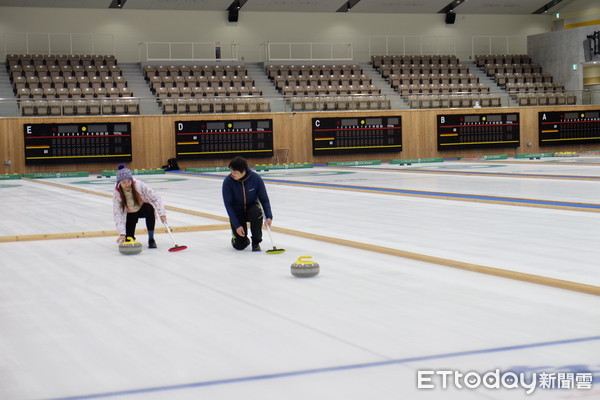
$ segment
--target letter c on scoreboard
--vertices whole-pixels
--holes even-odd
[[[315,125],[316,127],[320,127],[320,120],[318,119],[315,120]]]

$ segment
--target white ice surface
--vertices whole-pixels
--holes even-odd
[[[175,240],[189,249],[173,253],[166,250],[174,244],[166,233],[157,235],[158,248],[133,256],[120,256],[113,237],[12,242],[0,242],[0,399],[112,398],[133,400],[196,399],[515,399],[565,399],[571,396],[600,397],[598,381],[592,390],[538,390],[530,397],[523,390],[467,389],[416,389],[417,370],[501,371],[528,370],[551,372],[596,371],[600,370],[600,297],[459,270],[439,265],[273,232],[274,243],[287,251],[281,255],[235,251],[229,244],[229,230],[174,233]],[[500,181],[514,182],[523,178],[451,177],[456,182],[446,187],[446,176],[437,176],[439,186],[427,175],[409,174],[402,185],[385,184],[387,176],[395,173],[358,169],[355,174],[323,174],[338,171],[332,167],[278,172],[276,177],[265,173],[277,227],[461,261],[600,286],[598,261],[599,213],[480,203],[269,183],[269,178],[311,182],[319,172],[318,182],[370,187],[406,188],[484,194]],[[0,182],[4,210],[0,236],[113,230],[110,198],[29,181]],[[225,217],[220,195],[221,177],[170,174],[141,178],[159,190],[168,206]],[[50,182],[110,194],[115,186],[112,178],[53,178]],[[322,266],[316,278],[296,279],[290,273],[290,264],[301,255],[310,255]],[[223,224],[221,220],[169,211],[172,226]],[[550,197],[552,184],[558,197],[574,181],[549,180],[542,191]],[[523,197],[518,188],[509,183],[506,196]],[[528,198],[541,199],[526,183],[538,181],[524,178]],[[262,250],[272,246],[266,234]],[[597,183],[580,182],[597,191]],[[597,202],[591,196],[580,202]]]

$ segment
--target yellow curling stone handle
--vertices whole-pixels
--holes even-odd
[[[312,256],[300,256],[295,262],[295,264],[299,264],[304,265],[308,264],[312,264],[316,263],[312,260]]]
[[[121,243],[124,245],[133,245],[139,243],[139,242],[135,240],[131,237],[127,237],[127,240]]]

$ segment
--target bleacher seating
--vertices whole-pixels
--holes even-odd
[[[255,86],[255,82],[247,73],[246,67],[242,65],[145,65],[143,69],[143,75],[165,114],[178,113],[221,113],[269,111],[270,105],[268,101],[262,97],[262,91]]]
[[[496,84],[505,90],[512,99],[520,106],[543,105],[558,105],[567,104],[572,105],[577,103],[576,94],[565,91],[564,85],[556,82],[551,74],[542,71],[542,67],[534,63],[528,55],[514,54],[496,54],[492,55],[476,55],[476,64],[486,75],[495,80]]]
[[[266,65],[266,72],[269,79],[274,83],[275,87],[284,97],[293,111],[337,110],[358,109],[390,109],[390,100],[381,94],[381,90],[372,84],[372,79],[363,73],[362,67],[356,64],[348,65],[326,65]]]
[[[392,55],[378,56],[371,56],[371,62],[373,66],[390,85],[408,104],[410,108],[437,108],[460,107],[471,107],[477,102],[481,107],[500,106],[501,100],[499,96],[490,93],[490,87],[480,82],[478,75],[470,72],[467,66],[461,64],[456,56],[450,55]]]
[[[411,108],[500,107],[507,101],[520,106],[577,104],[577,96],[565,88],[526,55],[518,54],[476,55],[475,63],[481,72],[471,71],[453,55],[371,56],[373,66],[406,103]],[[140,114],[140,100],[134,96],[114,56],[81,54],[67,55],[7,54],[6,67],[23,116],[38,116],[128,114]],[[270,102],[265,99],[244,65],[146,65],[141,72],[164,114],[266,112],[270,111]],[[391,109],[391,101],[358,64],[324,64],[320,65],[265,65],[265,73],[292,111],[369,110]],[[493,80],[506,95],[491,91],[490,86],[479,81],[483,74]]]
[[[22,115],[32,116],[39,115],[67,115],[124,114],[139,114],[139,100],[131,98],[134,94],[129,88],[115,57],[111,55],[52,55],[8,54],[6,58],[6,65],[13,87],[14,94],[18,98]],[[98,100],[110,99],[111,107],[102,108],[98,107]],[[130,98],[124,106],[120,108],[118,99]]]

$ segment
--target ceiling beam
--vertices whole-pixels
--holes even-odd
[[[112,0],[108,8],[122,9],[125,4],[127,0]]]
[[[360,0],[347,0],[344,5],[343,5],[335,12],[345,12],[343,13],[350,11],[354,6],[360,2]]]
[[[451,12],[455,12],[455,9],[467,0],[453,0],[453,1],[437,12],[439,13],[446,14]]]
[[[234,0],[231,4],[227,9],[227,11],[239,11],[247,1],[248,0]]]
[[[557,5],[563,1],[564,0],[551,0],[543,6],[533,12],[532,14],[543,14],[549,11],[549,10]]]

